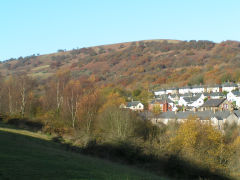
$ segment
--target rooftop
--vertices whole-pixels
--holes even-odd
[[[178,112],[176,113],[172,111],[167,111],[169,112],[164,112],[159,115],[158,118],[167,119],[187,119],[192,116],[192,117],[196,116],[197,117],[201,120],[209,120],[214,117],[215,117],[220,120],[226,119],[231,113],[230,111],[216,111],[218,112],[210,111],[206,111],[192,112],[194,111]],[[238,110],[236,110],[232,112],[238,117],[240,117],[240,111]]]
[[[222,87],[238,87],[237,84],[231,82],[227,82],[227,83],[222,84]]]
[[[201,106],[204,107],[219,107],[219,105],[220,105],[227,99],[223,98],[221,99],[209,99]]]
[[[232,93],[236,96],[240,96],[240,91],[232,91]]]
[[[128,102],[126,107],[129,107],[136,106],[140,103],[142,102],[139,101],[131,101],[133,102]]]

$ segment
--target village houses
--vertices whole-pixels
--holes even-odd
[[[223,129],[223,124],[227,122],[240,124],[240,111],[235,109],[240,108],[240,91],[237,90],[238,86],[234,83],[225,83],[221,85],[212,85],[204,86],[200,85],[177,88],[162,89],[153,92],[155,96],[150,102],[149,100],[147,111],[144,111],[144,105],[140,101],[136,101],[128,102],[125,108],[135,111],[141,111],[147,112],[145,116],[154,123],[162,123],[166,124],[170,121],[174,120],[180,122],[181,122],[187,119],[191,116],[195,116],[199,120],[202,122],[209,123],[209,122],[220,129]],[[157,109],[161,113],[156,116],[155,110]],[[151,115],[151,113],[155,115]]]
[[[224,92],[230,92],[238,89],[238,85],[234,83],[230,82],[229,82],[218,85],[200,85],[188,86],[177,88],[176,87],[174,88],[162,89],[154,91],[155,96],[156,95],[173,94],[178,94],[195,93],[205,93]]]
[[[148,119],[150,119],[153,124],[158,124],[160,123],[167,124],[171,121],[176,121],[180,123],[192,117],[194,117],[204,123],[210,123],[214,126],[221,130],[223,130],[223,125],[226,123],[231,124],[235,123],[238,125],[240,125],[240,112],[239,110],[231,111],[220,111],[214,112],[216,111],[211,111],[207,110],[208,111],[190,111],[182,112],[184,111],[176,112],[170,111],[161,113],[157,116],[154,116],[150,114],[148,114]]]
[[[139,101],[131,101],[133,102],[128,102],[126,106],[125,105],[121,105],[122,108],[131,109],[129,110],[136,111],[143,111],[144,109],[144,105]]]
[[[240,91],[232,91],[228,93],[227,96],[228,101],[233,102],[236,106],[236,107],[240,108]]]

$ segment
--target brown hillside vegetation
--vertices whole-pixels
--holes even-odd
[[[239,81],[240,75],[240,42],[232,41],[226,41],[218,44],[208,41],[195,41],[193,40],[188,42],[184,41],[166,40],[149,40],[143,41],[124,43],[71,50],[71,51],[58,50],[58,53],[37,56],[33,55],[24,58],[12,59],[5,61],[0,64],[0,71],[3,76],[25,72],[32,77],[41,80],[45,80],[52,77],[59,69],[67,69],[71,71],[71,76],[76,79],[83,78],[91,79],[94,83],[116,85],[131,89],[142,87],[149,88],[171,86],[180,86],[190,84],[209,84],[218,83],[230,80],[233,81]]]
[[[176,120],[166,124],[155,125],[146,119],[144,114],[119,108],[123,104],[131,100],[140,100],[146,107],[153,94],[147,89],[168,86],[178,86],[204,83],[208,84],[224,82],[229,80],[234,81],[239,81],[240,75],[240,42],[228,41],[217,44],[207,41],[192,41],[188,42],[167,40],[155,40],[153,41],[143,41],[77,49],[70,51],[58,50],[58,53],[38,56],[33,55],[28,57],[8,60],[0,64],[0,126],[12,126],[53,135],[54,141],[59,143],[69,151],[95,156],[129,165],[135,166],[154,173],[162,177],[167,177],[175,179],[228,179],[240,177],[240,149],[239,126],[235,124],[224,124],[224,134],[209,124],[200,123],[196,117],[190,117],[184,122],[179,124]],[[5,161],[7,165],[12,166],[9,162]],[[7,144],[6,148],[12,148]]]

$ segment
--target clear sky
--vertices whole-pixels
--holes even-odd
[[[0,0],[0,60],[25,56],[38,53],[43,54],[55,52],[59,49],[69,49],[124,42],[140,40],[155,39],[202,40],[211,40],[216,42],[220,42],[226,40],[240,40],[240,0]]]

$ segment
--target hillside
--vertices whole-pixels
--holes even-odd
[[[56,53],[45,55],[36,56],[34,55],[23,58],[13,59],[8,60],[0,64],[0,71],[3,76],[25,72],[30,76],[43,81],[53,76],[60,69],[71,70],[71,76],[74,78],[87,78],[99,84],[111,84],[132,89],[139,87],[152,88],[160,86],[162,87],[181,86],[189,84],[211,84],[218,83],[230,80],[233,81],[238,81],[240,77],[240,43],[235,41],[226,41],[218,44],[208,41],[193,41],[157,40],[143,41],[124,43],[77,49],[69,51],[60,50]]]
[[[50,137],[24,130],[19,130],[8,128],[4,128],[0,127],[0,157],[1,161],[0,166],[0,179],[41,179],[99,179],[136,179],[161,179],[161,178],[150,173],[146,172],[130,167],[121,165],[96,158],[94,158],[66,151],[58,144],[51,141]]]

